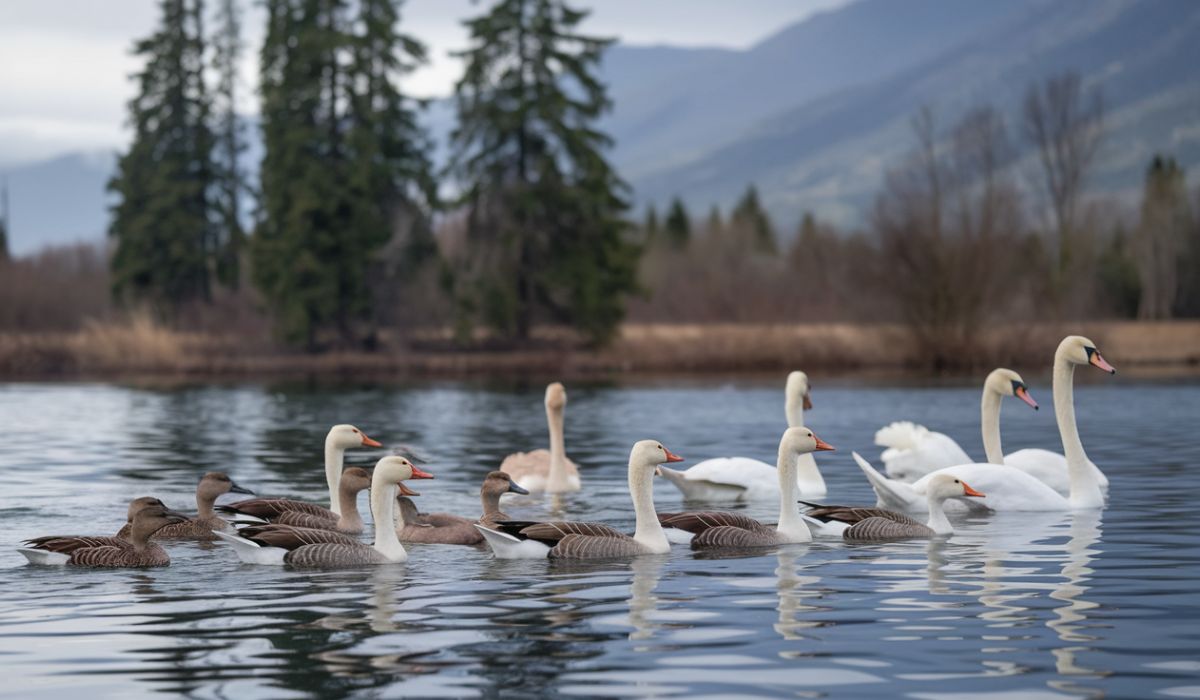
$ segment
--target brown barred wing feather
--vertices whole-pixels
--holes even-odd
[[[352,544],[327,542],[302,546],[284,555],[284,562],[297,567],[327,568],[334,567],[361,566],[388,563],[387,559],[371,546],[356,542]]]
[[[644,547],[632,538],[619,533],[615,536],[611,535],[590,535],[571,533],[562,537],[549,553],[549,558],[566,559],[588,559],[627,558],[646,553]]]
[[[747,548],[772,546],[780,543],[776,530],[768,528],[748,529],[731,526],[720,526],[707,529],[691,539],[691,549],[734,548]]]
[[[727,526],[753,530],[766,528],[763,524],[752,518],[741,514],[721,511],[694,511],[681,513],[659,514],[659,521],[665,527],[671,527],[696,534],[715,527]]]
[[[884,541],[917,538],[926,538],[934,536],[934,531],[924,524],[909,518],[909,523],[886,517],[870,517],[860,521],[845,530],[843,534],[844,539],[852,541]]]

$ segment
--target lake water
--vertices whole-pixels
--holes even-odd
[[[878,545],[812,544],[731,556],[702,556],[678,546],[669,555],[619,563],[496,562],[485,549],[412,545],[408,564],[327,573],[242,565],[223,544],[172,543],[169,569],[97,570],[30,567],[12,548],[31,535],[115,533],[133,496],[157,495],[174,507],[192,509],[194,482],[206,470],[223,470],[257,493],[325,500],[321,442],[329,424],[351,421],[382,442],[419,444],[431,455],[436,481],[420,483],[422,510],[478,515],[478,481],[509,452],[546,443],[541,385],[441,383],[398,385],[203,385],[165,389],[103,384],[0,384],[0,509],[7,547],[0,551],[0,694],[23,698],[140,696],[168,692],[203,698],[386,696],[600,696],[914,698],[1200,697],[1200,522],[1195,505],[1200,487],[1200,383],[1138,379],[1081,371],[1077,394],[1080,428],[1090,456],[1111,477],[1110,505],[1102,512],[959,519],[952,540]],[[624,465],[634,440],[655,437],[691,462],[735,453],[772,461],[783,426],[781,379],[651,381],[568,386],[567,453],[580,464],[586,489],[563,499],[506,496],[506,511],[522,519],[564,514],[632,528]],[[978,389],[973,383],[830,381],[815,375],[809,426],[840,451],[818,457],[835,502],[874,501],[849,452],[856,449],[877,461],[873,431],[891,419],[910,418],[949,433],[979,458]],[[1047,377],[1030,382],[1042,412],[1006,399],[1002,417],[1007,449],[1036,445],[1059,450]],[[678,492],[660,480],[655,496],[662,511],[680,507]],[[382,451],[350,452],[347,464],[371,465]],[[746,512],[773,521],[777,504],[749,505]]]

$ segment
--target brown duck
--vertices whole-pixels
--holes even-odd
[[[159,545],[150,541],[151,536],[166,526],[186,522],[189,516],[169,510],[161,502],[157,505],[149,505],[138,510],[134,516],[128,540],[112,537],[66,536],[50,536],[31,539],[24,543],[28,547],[18,549],[32,564],[51,565],[67,565],[110,568],[167,566],[170,562],[169,554]]]
[[[331,530],[349,534],[363,533],[365,526],[357,506],[357,494],[371,485],[371,474],[361,467],[352,467],[344,470],[337,485],[339,513],[310,503],[288,499],[270,498],[251,499],[216,507],[218,511],[234,515],[249,516],[266,522],[297,527]]]
[[[253,495],[253,492],[238,485],[227,475],[221,472],[208,472],[199,481],[196,492],[197,515],[189,518],[187,522],[168,525],[154,534],[154,539],[185,539],[205,541],[216,540],[212,530],[233,531],[226,521],[214,513],[214,504],[217,498],[226,493],[237,493]],[[116,535],[123,539],[128,539],[134,515],[134,504],[131,504],[129,519],[126,524]]]

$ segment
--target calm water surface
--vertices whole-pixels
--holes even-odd
[[[172,544],[169,569],[100,571],[29,567],[11,547],[30,535],[116,532],[130,498],[153,493],[177,508],[192,508],[194,482],[205,470],[223,470],[258,493],[324,500],[322,441],[329,424],[351,421],[385,443],[411,442],[427,449],[437,481],[421,483],[423,510],[478,515],[478,481],[509,452],[546,443],[540,386],[452,384],[335,388],[305,385],[198,386],[165,390],[101,384],[0,384],[0,511],[5,527],[0,562],[0,694],[16,697],[108,697],[179,693],[197,697],[414,696],[726,696],[980,698],[1045,697],[1200,697],[1200,520],[1194,507],[1200,487],[1200,384],[1120,377],[1086,382],[1076,390],[1081,431],[1090,456],[1111,478],[1110,504],[1102,513],[1038,514],[959,520],[952,540],[864,546],[819,543],[731,556],[702,556],[680,547],[665,556],[606,563],[496,562],[484,549],[412,545],[409,564],[350,571],[313,572],[242,565],[224,545]],[[706,380],[570,386],[566,433],[568,452],[581,466],[586,490],[562,499],[505,497],[508,513],[531,518],[563,514],[632,528],[624,465],[632,441],[653,436],[690,460],[735,453],[772,461],[783,425],[781,380]],[[875,384],[816,380],[807,423],[840,451],[818,457],[834,500],[874,501],[849,452],[855,449],[877,460],[873,430],[894,418],[916,419],[953,436],[980,458],[976,386]],[[1003,410],[1005,446],[1060,448],[1051,410],[1036,413],[1010,399]],[[655,496],[662,510],[679,508],[678,492],[661,482]],[[746,512],[774,521],[777,503],[750,504]],[[347,464],[371,464],[382,452],[351,452]],[[1049,408],[1049,386],[1033,381],[1034,395]]]

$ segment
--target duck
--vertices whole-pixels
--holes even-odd
[[[233,530],[232,526],[214,513],[214,503],[219,496],[228,493],[235,493],[253,495],[253,491],[238,485],[224,472],[208,472],[201,477],[196,490],[197,515],[189,518],[187,522],[173,524],[163,527],[153,535],[153,539],[185,539],[203,541],[211,541],[217,539],[212,533],[213,529]],[[128,540],[132,525],[135,505],[141,500],[137,499],[130,507],[130,515],[126,525],[117,533],[117,537]]]
[[[507,493],[515,493],[521,495],[529,495],[529,491],[512,480],[511,476],[505,472],[497,470],[488,473],[483,482],[480,493],[481,503],[483,511],[478,523],[494,529],[499,521],[510,520],[509,516],[500,509],[500,501],[502,496]]]
[[[167,566],[171,562],[168,553],[158,544],[149,540],[155,533],[169,525],[187,523],[189,516],[171,510],[160,502],[140,507],[134,514],[128,540],[116,537],[66,536],[47,536],[25,540],[26,547],[16,549],[32,564],[45,565],[64,565],[103,568],[137,568]]]
[[[342,568],[405,562],[409,556],[398,538],[394,524],[396,492],[402,482],[412,479],[433,479],[433,475],[415,466],[406,457],[391,455],[378,460],[373,471],[371,489],[371,505],[374,516],[375,544],[367,545],[349,535],[335,531],[275,524],[253,525],[240,529],[236,535],[216,531],[217,537],[231,544],[240,560],[246,563],[318,568]]]
[[[776,470],[780,495],[779,523],[773,528],[743,514],[718,511],[701,511],[659,514],[659,520],[669,534],[672,530],[684,533],[687,537],[679,538],[668,537],[674,541],[689,541],[693,550],[723,547],[755,547],[810,542],[813,536],[795,508],[798,486],[795,474],[799,458],[815,451],[831,451],[836,449],[818,437],[807,426],[789,427],[783,434],[779,444]]]
[[[508,474],[499,470],[488,473],[480,489],[484,512],[479,521],[447,513],[420,513],[414,502],[406,495],[397,496],[397,502],[404,526],[397,529],[401,542],[418,543],[469,545],[484,544],[483,535],[473,526],[477,523],[492,525],[498,520],[508,520],[509,516],[499,510],[499,499],[502,494],[510,492],[528,495],[528,491],[513,482]]]
[[[567,397],[562,383],[556,382],[547,385],[544,401],[550,440],[550,448],[510,454],[502,461],[499,470],[509,474],[513,481],[531,493],[559,493],[581,491],[581,483],[577,465],[566,457],[564,443],[563,420]]]
[[[330,508],[298,500],[279,498],[263,498],[243,500],[236,503],[217,507],[218,511],[236,515],[242,518],[256,518],[264,522],[273,521],[286,511],[293,511],[313,515],[323,520],[332,522],[331,529],[337,527],[342,515],[342,504],[338,488],[343,472],[345,450],[359,447],[382,447],[381,443],[369,437],[353,425],[339,424],[330,429],[325,439],[325,468],[330,500]],[[347,513],[348,520],[342,523],[348,530],[353,529],[353,519],[358,516],[356,507],[353,513]],[[359,517],[358,532],[363,532],[363,526]]]
[[[628,482],[635,513],[635,534],[631,537],[605,524],[586,522],[560,521],[542,522],[520,521],[499,521],[494,528],[478,524],[474,526],[481,532],[496,558],[507,559],[543,558],[572,559],[622,558],[648,554],[666,554],[671,546],[658,520],[654,509],[652,480],[659,465],[683,461],[682,457],[673,453],[656,440],[640,440],[631,449],[628,465]]]
[[[222,512],[270,523],[308,528],[332,530],[347,534],[359,534],[365,531],[365,525],[357,506],[357,495],[371,486],[371,475],[366,469],[359,467],[346,468],[338,484],[338,498],[340,515],[326,509],[315,507],[311,510],[283,510],[273,515],[269,513],[269,507],[263,507],[262,501],[269,503],[279,499],[256,499],[244,507],[241,502],[218,507]]]
[[[813,533],[822,537],[833,537],[850,541],[889,541],[953,535],[954,530],[945,513],[943,505],[947,499],[967,497],[984,498],[985,494],[974,489],[964,481],[948,473],[940,473],[931,478],[927,489],[928,521],[923,523],[905,514],[880,508],[819,504],[802,501],[809,509],[803,516]]]
[[[686,470],[679,471],[664,467],[660,471],[668,481],[682,492],[685,499],[695,501],[736,501],[775,498],[779,495],[777,468],[757,459],[745,457],[721,457],[702,461]],[[801,371],[793,371],[788,375],[785,386],[785,412],[789,427],[799,427],[804,425],[804,411],[813,409],[808,375]],[[827,492],[826,484],[812,454],[805,454],[798,460],[796,472],[800,494],[812,498],[823,498]]]
[[[886,477],[855,452],[852,456],[875,490],[879,506],[909,511],[922,511],[929,508],[925,493],[932,475],[948,473],[975,486],[988,494],[988,509],[995,511],[1061,511],[1100,508],[1105,505],[1104,492],[1096,470],[1090,469],[1076,426],[1073,396],[1073,379],[1076,366],[1090,365],[1112,374],[1117,371],[1103,357],[1092,340],[1082,336],[1067,336],[1059,345],[1055,354],[1053,385],[1053,400],[1068,467],[1069,491],[1065,496],[1030,474],[1008,464],[974,463],[952,466],[930,473],[911,484]],[[947,502],[946,507],[963,506],[960,498]]]

